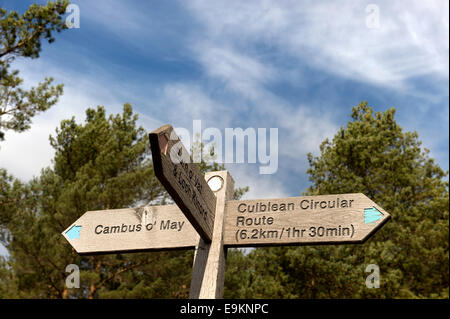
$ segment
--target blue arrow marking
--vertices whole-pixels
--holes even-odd
[[[365,224],[369,223],[374,222],[380,219],[384,215],[375,207],[371,207],[373,208],[365,208],[364,211],[364,222]]]
[[[73,239],[77,239],[79,238],[82,226],[77,226],[73,225],[66,233],[67,237],[72,240]]]

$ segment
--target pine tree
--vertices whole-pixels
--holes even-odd
[[[21,87],[23,80],[18,76],[19,70],[10,70],[11,63],[18,57],[22,57],[34,59],[39,57],[41,49],[41,42],[44,38],[50,43],[54,42],[54,31],[59,32],[67,28],[62,18],[69,3],[67,0],[59,0],[55,2],[50,1],[45,5],[32,4],[24,14],[20,15],[15,11],[8,12],[0,7],[0,141],[4,139],[4,131],[9,129],[20,132],[27,130],[30,126],[32,117],[38,113],[46,110],[56,103],[63,90],[63,85],[52,86],[52,78],[48,77],[36,87],[26,90]]]
[[[137,118],[129,104],[125,104],[123,114],[107,117],[104,107],[86,110],[86,123],[82,125],[76,123],[74,118],[62,121],[55,137],[50,138],[55,151],[53,167],[43,170],[40,177],[23,186],[22,196],[30,198],[30,203],[26,203],[8,223],[9,240],[3,242],[10,254],[9,263],[15,279],[14,284],[19,297],[55,297],[59,298],[72,297],[101,297],[103,292],[118,284],[119,274],[159,259],[154,255],[130,254],[88,257],[80,257],[70,248],[59,233],[88,210],[121,208],[162,201],[166,196],[162,187],[154,176],[146,132],[136,125]],[[69,291],[64,286],[66,276],[65,269],[68,264],[80,265],[82,288]]]
[[[14,11],[8,12],[0,7],[0,142],[4,140],[6,130],[21,132],[29,128],[33,117],[37,114],[46,110],[55,104],[63,91],[63,84],[51,86],[53,79],[49,77],[35,87],[27,90],[21,87],[23,80],[18,76],[19,70],[10,70],[11,63],[18,57],[37,59],[41,50],[41,42],[45,39],[50,43],[54,41],[54,31],[59,32],[66,28],[62,19],[69,1],[65,0],[59,0],[55,2],[50,1],[45,5],[32,4],[25,13],[21,15]],[[0,238],[6,239],[9,234],[5,228],[6,224],[15,213],[18,207],[22,206],[22,184],[4,169],[0,167]]]
[[[365,194],[391,214],[393,219],[364,244],[333,246],[286,248],[267,248],[254,250],[249,256],[254,262],[249,268],[249,276],[254,277],[247,288],[255,297],[334,298],[449,298],[449,254],[448,247],[449,225],[449,206],[447,172],[443,172],[429,155],[429,150],[422,149],[417,132],[404,132],[394,119],[395,109],[374,113],[365,101],[352,109],[352,121],[338,131],[332,141],[326,140],[320,145],[320,157],[308,156],[310,167],[308,171],[312,185],[304,195],[332,194],[361,192]],[[380,288],[366,288],[365,281],[367,276],[366,267],[370,264],[377,264],[380,270]]]
[[[15,186],[7,188],[9,193],[16,193],[21,198],[20,205],[6,222],[6,235],[0,240],[8,249],[10,256],[0,269],[0,273],[4,272],[5,279],[0,279],[0,297],[49,298],[188,298],[193,258],[193,251],[178,251],[90,256],[78,256],[60,233],[87,211],[140,206],[150,204],[160,204],[172,202],[154,174],[151,158],[148,136],[144,129],[136,124],[138,117],[133,113],[131,105],[125,103],[122,114],[107,116],[104,107],[86,110],[85,124],[77,124],[74,118],[62,121],[54,136],[49,140],[55,151],[53,167],[42,170],[41,176],[26,184],[16,181]],[[68,275],[65,271],[68,264],[79,265],[81,285],[80,289],[66,289],[65,280]],[[201,162],[200,167],[202,171],[223,169],[222,164]],[[236,189],[236,196],[243,194],[246,189]]]

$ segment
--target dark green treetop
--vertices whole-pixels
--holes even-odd
[[[276,298],[448,298],[449,294],[449,217],[448,176],[429,155],[429,151],[421,147],[417,132],[404,132],[394,119],[395,109],[374,113],[365,101],[352,109],[351,121],[339,130],[331,141],[327,139],[321,144],[319,156],[307,155],[311,167],[307,170],[312,184],[304,195],[353,193],[360,192],[365,194],[391,214],[392,220],[363,245],[350,245],[286,248],[282,247],[257,249],[249,254],[250,260],[237,275],[241,275],[241,288],[232,297],[246,296]],[[380,288],[367,288],[366,283],[366,267],[371,264],[378,265],[380,270]]]
[[[193,251],[177,251],[142,253],[129,253],[94,256],[78,256],[60,233],[87,211],[131,207],[169,202],[170,198],[155,176],[151,159],[148,135],[145,130],[137,125],[138,118],[129,104],[125,104],[121,114],[107,116],[104,106],[86,110],[85,123],[78,124],[74,118],[63,120],[50,140],[55,152],[51,167],[42,170],[40,177],[26,184],[11,180],[7,184],[6,190],[21,199],[18,207],[11,205],[8,217],[4,222],[4,235],[0,240],[10,253],[9,258],[0,263],[0,297],[45,298],[180,298],[188,297],[193,258]],[[80,289],[68,289],[64,282],[68,274],[65,270],[68,264],[78,265],[80,270]],[[200,163],[201,171],[224,168],[214,162],[210,164]],[[246,190],[238,189],[237,197]]]

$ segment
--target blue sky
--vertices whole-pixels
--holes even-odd
[[[140,117],[140,123],[148,132],[168,122],[176,127],[192,128],[192,120],[201,119],[203,127],[216,127],[223,131],[225,127],[279,128],[279,169],[274,175],[260,175],[257,164],[235,164],[227,166],[239,186],[251,186],[246,198],[297,196],[310,184],[306,173],[308,152],[318,155],[320,142],[333,136],[340,126],[345,126],[350,119],[351,107],[366,99],[376,111],[383,111],[393,106],[397,108],[396,119],[405,130],[418,132],[424,146],[444,169],[448,170],[449,140],[449,1],[275,1],[89,1],[73,0],[80,7],[80,28],[68,30],[57,35],[54,44],[44,44],[40,59],[35,60],[19,59],[13,64],[25,81],[25,86],[35,85],[46,76],[53,76],[56,83],[65,83],[65,93],[56,106],[35,118],[31,130],[20,134],[9,132],[0,152],[0,165],[25,181],[38,174],[42,168],[50,165],[53,154],[48,138],[61,120],[74,116],[81,122],[88,107],[104,105],[110,114],[120,112],[124,102],[130,102]],[[23,12],[32,1],[1,0],[2,8]],[[379,28],[368,27],[367,22],[373,12],[365,10],[373,3],[379,12]]]

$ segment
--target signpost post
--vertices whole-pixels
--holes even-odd
[[[190,298],[221,298],[223,294],[226,252],[228,247],[248,247],[282,245],[347,244],[353,243],[360,244],[364,242],[386,223],[391,217],[386,211],[363,194],[359,193],[250,200],[232,200],[234,189],[234,182],[228,171],[210,172],[204,177],[170,125],[165,125],[149,134],[155,174],[177,205],[153,206],[87,212],[65,230],[62,234],[79,254],[94,254],[195,248],[195,254],[190,291]]]

